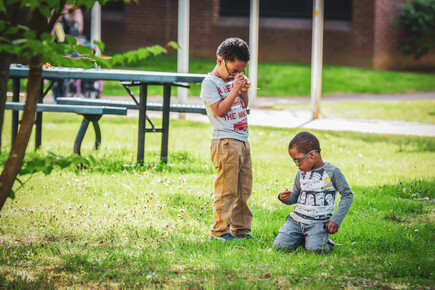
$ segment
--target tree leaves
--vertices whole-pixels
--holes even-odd
[[[435,0],[416,0],[405,2],[402,10],[395,22],[404,29],[408,36],[408,38],[400,43],[399,48],[406,55],[414,55],[415,59],[418,59],[429,52],[431,48],[435,46]]]
[[[49,30],[37,36],[35,31],[23,25],[12,25],[8,22],[4,21],[0,21],[0,51],[11,53],[18,59],[24,59],[24,64],[26,64],[25,58],[29,59],[37,55],[42,55],[43,63],[49,63],[53,66],[61,66],[90,68],[96,66],[110,68],[116,64],[126,64],[145,59],[152,55],[156,56],[168,52],[165,48],[159,45],[154,45],[150,47],[142,48],[122,54],[117,54],[111,58],[103,57],[99,55],[95,55],[94,50],[103,52],[105,48],[104,42],[94,40],[94,44],[79,44],[77,39],[67,35],[64,43],[52,42],[53,38]],[[21,0],[0,0],[0,11],[8,12],[8,7],[19,2],[21,7],[26,7],[32,10],[37,8],[44,17],[50,18],[53,10],[58,12],[62,9],[62,0],[47,0],[43,1],[33,0],[19,1]],[[78,7],[92,8],[95,2],[92,0],[77,0],[73,3]],[[170,41],[166,46],[176,49],[180,47],[176,42]],[[105,0],[101,2],[103,5],[111,0]],[[132,1],[125,0],[126,4]]]
[[[55,154],[51,152],[48,152],[47,156],[35,155],[31,156],[24,164],[20,172],[20,175],[31,174],[38,172],[42,172],[46,175],[50,174],[56,167],[62,169],[71,166],[71,165],[85,167],[90,167],[96,159],[93,158],[87,159],[76,154],[72,154],[66,157],[60,156]]]

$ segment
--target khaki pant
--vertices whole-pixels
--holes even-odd
[[[224,139],[213,139],[211,145],[211,157],[213,165],[217,170],[217,176],[215,182],[215,189],[213,207],[213,225],[211,228],[211,235],[215,237],[230,233],[237,237],[245,237],[251,230],[251,226],[253,217],[252,213],[247,204],[252,191],[252,164],[249,143],[234,139],[226,138]]]

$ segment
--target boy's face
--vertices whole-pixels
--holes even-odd
[[[295,147],[288,150],[290,156],[295,163],[299,170],[306,172],[310,171],[314,166],[315,165],[317,160],[315,158],[317,153],[313,150],[307,153],[307,154],[299,152],[297,148],[296,149]]]
[[[224,60],[221,56],[217,59],[218,69],[218,73],[221,78],[225,81],[228,82],[233,80],[237,74],[242,73],[244,73],[244,71],[248,63],[247,61],[243,61],[236,59],[233,61]]]

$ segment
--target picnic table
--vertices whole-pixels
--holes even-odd
[[[178,86],[189,87],[188,84],[201,83],[206,75],[202,74],[179,73],[130,70],[106,69],[93,69],[71,68],[54,67],[54,68],[43,69],[42,78],[52,82],[49,86],[41,95],[41,101],[51,87],[54,81],[65,79],[76,79],[118,81],[122,83],[139,110],[138,127],[137,162],[143,164],[144,159],[145,141],[145,133],[151,130],[146,131],[147,95],[149,85],[158,85],[163,87],[163,102],[160,107],[162,112],[162,128],[152,132],[162,132],[161,150],[161,154],[160,158],[163,162],[167,162],[168,148],[169,125],[171,106],[171,86]],[[27,66],[19,65],[11,65],[9,75],[13,82],[13,102],[19,102],[19,96],[20,80],[28,77],[29,69]],[[37,146],[40,146],[42,123],[42,111],[37,113],[36,125],[37,129],[36,134]],[[13,137],[18,127],[18,112],[14,112],[13,117]],[[139,99],[138,101],[129,88],[129,86],[139,86]],[[198,113],[198,109],[188,105],[178,105],[186,112],[190,112],[190,106],[193,112]],[[88,104],[81,105],[96,105],[91,103],[98,100],[88,100]],[[64,106],[77,106],[77,104],[73,105],[64,104]]]

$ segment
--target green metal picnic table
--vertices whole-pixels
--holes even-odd
[[[122,82],[127,91],[137,105],[139,110],[138,129],[137,162],[143,164],[144,160],[145,140],[148,85],[159,85],[163,87],[162,122],[162,128],[157,131],[162,133],[161,150],[160,160],[167,163],[168,149],[169,123],[171,95],[171,86],[181,86],[188,87],[189,84],[201,83],[206,76],[203,74],[179,73],[130,70],[106,69],[92,69],[70,68],[55,67],[53,68],[44,69],[42,75],[43,79],[54,81],[64,79],[79,79],[94,80],[117,81]],[[13,81],[13,102],[19,102],[20,84],[20,80],[28,77],[29,69],[27,66],[19,65],[11,65],[9,76]],[[42,123],[42,112],[38,112],[36,124],[37,124],[37,137],[39,133],[39,146]],[[128,86],[140,86],[140,92],[138,101],[128,88]],[[18,112],[14,112],[13,121],[14,130],[18,129]],[[41,100],[51,87],[42,93]]]

